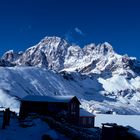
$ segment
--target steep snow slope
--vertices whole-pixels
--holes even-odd
[[[24,52],[15,53],[14,51],[9,51],[4,54],[0,62],[1,67],[0,68],[0,92],[1,96],[0,102],[2,106],[5,106],[3,99],[13,100],[12,101],[22,97],[28,94],[38,94],[43,95],[47,94],[52,95],[62,94],[63,95],[72,94],[78,96],[81,100],[83,106],[87,109],[92,112],[95,110],[100,110],[103,112],[114,111],[121,114],[140,114],[140,62],[135,58],[129,57],[126,55],[120,55],[114,52],[113,48],[110,44],[106,42],[98,45],[93,44],[86,45],[83,49],[78,46],[70,44],[63,39],[59,37],[53,37],[46,37],[40,41],[37,45],[29,48]],[[15,96],[16,98],[11,98],[11,96]],[[10,68],[8,66],[16,66]]]
[[[15,103],[17,105],[19,105],[12,101],[21,98],[29,94],[32,95],[58,95],[56,94],[62,95],[66,95],[71,94],[76,95],[80,97],[82,97],[82,93],[84,93],[83,91],[79,92],[81,93],[81,95],[77,92],[80,91],[82,88],[80,86],[76,85],[74,81],[71,81],[73,82],[64,79],[58,74],[54,73],[54,72],[43,69],[30,67],[20,67],[6,68],[2,68],[1,66],[0,71],[0,105],[3,106],[15,107]],[[15,98],[9,97],[11,96],[17,97]]]
[[[1,75],[0,76],[0,106],[3,107],[18,108],[19,104],[18,100],[23,97],[27,95],[76,95],[81,101],[83,107],[91,112],[95,110],[99,110],[103,112],[112,111],[114,111],[120,114],[140,114],[140,104],[138,100],[140,99],[139,94],[139,93],[134,94],[132,99],[128,99],[127,97],[120,95],[120,96],[113,94],[110,95],[109,92],[108,92],[104,90],[108,90],[102,85],[103,81],[101,80],[96,80],[100,78],[95,77],[91,77],[87,75],[82,75],[77,72],[78,73],[69,73],[71,74],[63,73],[56,73],[56,72],[40,68],[30,67],[24,67],[2,68],[1,66],[0,71]],[[131,81],[126,81],[122,81],[121,85],[124,85],[124,89],[127,88],[129,83],[131,87]],[[140,79],[136,78],[138,79],[133,79],[133,81],[137,82],[137,86],[139,87],[137,80],[140,80]],[[118,88],[116,85],[116,89]]]

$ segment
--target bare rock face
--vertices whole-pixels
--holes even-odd
[[[16,65],[12,63],[10,63],[10,62],[3,59],[0,59],[0,67],[12,67]]]
[[[19,57],[24,53],[22,52],[17,53],[12,50],[10,50],[6,52],[2,57],[2,59],[7,60],[5,61],[13,62],[17,60],[18,58],[19,60]]]

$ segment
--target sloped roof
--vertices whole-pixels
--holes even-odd
[[[76,97],[77,96],[46,96],[32,95],[27,95],[29,96],[26,96],[20,100],[23,101],[27,101],[42,102],[62,102],[67,103],[71,101],[72,99]]]
[[[91,117],[95,117],[95,115],[89,112],[82,108],[80,108],[80,116],[82,117],[86,117],[90,116]]]

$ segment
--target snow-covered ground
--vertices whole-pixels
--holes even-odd
[[[123,80],[118,78],[116,78],[114,85],[108,86],[113,80],[109,81],[109,79],[105,81],[106,80],[101,79],[98,81],[96,76],[91,77],[87,75],[83,75],[79,73],[61,73],[61,74],[53,71],[40,68],[32,67],[11,67],[3,68],[5,67],[0,67],[0,107],[10,107],[11,110],[18,110],[20,104],[18,99],[22,98],[27,95],[74,95],[78,97],[81,102],[83,108],[89,111],[89,112],[93,112],[96,110],[105,113],[109,111],[113,111],[117,113],[118,114],[127,114],[136,115],[140,114],[140,101],[139,92],[130,94],[129,93],[130,99],[122,95],[119,96],[114,93],[115,94],[108,94],[104,91],[104,87],[107,90],[106,88],[113,88],[109,90],[111,90],[116,87],[116,91],[118,90],[120,86],[126,88],[124,87],[129,88],[129,83],[127,80]],[[140,86],[139,82],[139,78],[136,78],[132,83],[136,82],[135,86],[139,87]],[[119,81],[124,81],[120,83],[122,84],[117,84],[115,83],[119,83]],[[126,89],[126,93],[130,91],[129,90],[127,91]],[[123,79],[125,79],[124,76]],[[131,88],[131,83],[130,86]]]
[[[130,126],[140,131],[140,115],[114,115],[100,114],[96,114],[95,122],[95,126],[101,127],[102,125],[100,124],[105,123],[117,123],[118,125],[129,126]]]
[[[13,118],[11,119],[10,126],[7,126],[6,129],[1,129],[2,123],[2,116],[0,116],[0,140],[40,140],[42,139],[42,135],[46,134],[48,135],[55,140],[56,139],[67,140],[67,138],[61,134],[60,134],[54,130],[49,127],[48,124],[42,121],[40,120],[42,119],[37,118],[33,120],[28,122],[27,124],[31,126],[26,127],[20,126],[19,122],[15,117],[15,119]],[[0,115],[2,115],[1,112]]]

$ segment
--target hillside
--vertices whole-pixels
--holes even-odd
[[[42,40],[36,45],[28,49],[24,52],[19,52],[17,53],[11,50],[5,53],[2,57],[0,63],[0,105],[5,107],[9,106],[13,108],[20,106],[18,100],[28,94],[35,95],[76,95],[81,100],[82,106],[91,112],[100,111],[104,113],[115,112],[119,114],[140,114],[140,62],[136,58],[125,55],[120,55],[115,52],[110,44],[106,42],[98,45],[93,44],[86,45],[83,49],[78,46],[70,44],[64,40],[58,37],[47,37]]]

